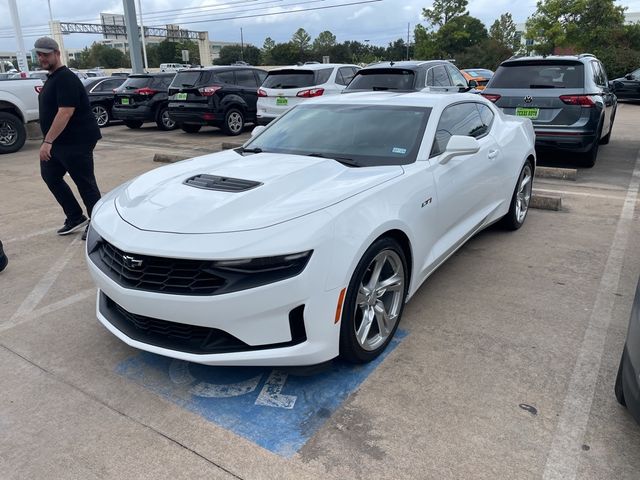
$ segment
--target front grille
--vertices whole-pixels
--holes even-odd
[[[209,354],[259,350],[292,346],[306,341],[306,331],[304,323],[304,304],[296,308],[289,313],[289,326],[291,333],[292,341],[274,344],[251,346],[223,330],[174,322],[133,314],[125,309],[101,292],[99,310],[105,318],[119,330],[130,338],[144,343],[176,351],[197,354]]]
[[[225,177],[204,174],[200,174],[189,178],[183,182],[184,184],[198,188],[219,191],[236,193],[246,191],[257,187],[261,185],[261,183],[255,181]]]
[[[211,266],[211,261],[178,259],[157,257],[126,253],[105,241],[101,241],[91,253],[90,257],[98,267],[120,285],[129,288],[154,292],[188,295],[212,295],[225,285],[226,280],[208,270]]]

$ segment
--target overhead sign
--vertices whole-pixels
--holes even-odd
[[[288,457],[294,455],[340,406],[363,382],[407,334],[398,330],[391,343],[383,354],[373,362],[363,365],[351,365],[337,360],[326,371],[310,376],[295,376],[284,369],[260,367],[211,367],[171,359],[144,352],[122,362],[116,369],[117,373],[141,385],[159,395],[213,422],[238,434],[275,453]]]

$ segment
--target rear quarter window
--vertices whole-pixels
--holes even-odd
[[[533,63],[523,62],[504,65],[500,66],[489,83],[489,88],[511,88],[518,89],[541,88],[584,88],[584,67],[582,63],[576,62],[539,62]]]

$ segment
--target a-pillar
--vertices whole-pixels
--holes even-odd
[[[208,32],[200,32],[199,35],[198,44],[200,60],[200,64],[203,66],[212,66],[212,60],[209,41]]]
[[[61,55],[61,60],[63,64],[67,65],[69,61],[66,50],[64,46],[64,41],[61,27],[61,23],[58,21],[50,21],[49,23],[53,38],[58,44],[60,49]]]

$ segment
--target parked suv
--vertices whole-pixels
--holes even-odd
[[[155,121],[160,130],[170,130],[176,128],[176,124],[170,117],[168,113],[168,90],[175,73],[165,74],[146,74],[130,75],[126,80],[116,91],[112,110],[114,119],[123,120],[126,126],[133,129],[141,127],[144,122]]]
[[[536,134],[536,147],[581,152],[581,164],[589,167],[594,165],[600,144],[608,143],[611,135],[618,101],[609,86],[605,70],[600,61],[589,53],[576,56],[522,57],[509,59],[501,64],[482,94],[508,114],[530,118],[533,123]]]
[[[96,119],[98,126],[102,128],[108,125],[111,121],[113,117],[112,109],[115,95],[114,90],[122,85],[126,79],[122,77],[106,77],[101,77],[89,78],[82,81],[88,95],[92,111]]]
[[[258,91],[258,109],[257,116],[258,124],[263,125],[267,124],[293,106],[310,98],[338,94],[342,92],[360,68],[356,65],[307,63],[302,66],[281,68],[269,71],[266,79]]]
[[[406,61],[377,63],[359,70],[344,91],[344,93],[356,91],[381,91],[385,90],[402,91],[420,91],[428,88],[443,89],[455,91],[467,91],[469,87],[465,77],[452,63],[442,60],[432,60],[430,61]]]
[[[229,135],[239,135],[243,130],[245,123],[256,123],[257,90],[267,76],[267,72],[260,69],[243,66],[220,66],[205,68],[183,70],[177,73],[169,89],[169,114],[186,133],[196,133],[204,124],[221,128]]]

